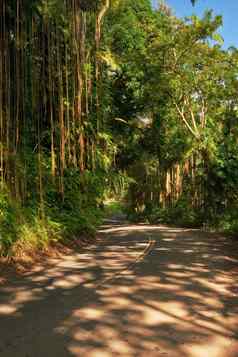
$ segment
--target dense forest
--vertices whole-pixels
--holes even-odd
[[[20,255],[22,250],[45,247],[51,242],[76,239],[82,235],[92,235],[104,214],[104,202],[108,199],[122,200],[129,219],[199,227],[204,225],[218,229],[236,232],[238,228],[238,96],[238,52],[236,48],[223,49],[222,40],[217,31],[222,24],[222,17],[207,11],[202,18],[192,16],[186,19],[178,19],[169,7],[162,4],[154,10],[149,0],[2,0],[0,4],[0,256]]]

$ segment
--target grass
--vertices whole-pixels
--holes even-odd
[[[116,215],[123,214],[124,212],[124,205],[122,201],[118,200],[109,199],[111,200],[106,200],[104,203],[104,214],[105,218],[110,217]]]

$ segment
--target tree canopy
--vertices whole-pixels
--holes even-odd
[[[103,202],[110,197],[123,197],[129,217],[136,219],[145,218],[155,222],[163,221],[196,226],[208,223],[220,229],[236,230],[238,226],[237,196],[238,188],[237,122],[238,118],[237,86],[238,53],[236,48],[223,49],[222,40],[217,31],[222,24],[222,17],[207,11],[201,18],[194,16],[184,19],[177,18],[168,6],[162,5],[157,9],[153,9],[149,0],[69,0],[15,0],[10,1],[2,0],[0,6],[0,223],[0,251],[2,255],[14,254],[28,241],[29,245],[44,246],[49,240],[72,239],[83,233],[92,234],[102,215]]]

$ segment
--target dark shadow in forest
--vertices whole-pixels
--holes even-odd
[[[103,228],[105,235],[110,235],[110,239],[98,246],[62,260],[52,260],[51,265],[39,267],[27,276],[0,287],[0,357],[6,357],[117,356],[144,356],[148,353],[152,356],[161,356],[186,357],[197,356],[203,350],[209,351],[209,356],[213,357],[218,349],[221,356],[233,357],[238,356],[238,332],[236,328],[238,321],[237,283],[238,251],[238,243],[218,235],[209,235],[196,230],[187,230],[143,225],[131,226],[119,224],[111,226],[107,224]],[[154,249],[136,266],[131,265],[146,248],[150,239],[157,241]]]

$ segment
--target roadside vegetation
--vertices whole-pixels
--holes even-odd
[[[238,96],[238,52],[236,48],[224,50],[218,30],[223,18],[208,10],[201,19],[195,16],[179,20],[165,4],[154,10],[149,0],[66,0],[3,0],[0,4],[0,255],[9,257],[21,254],[25,250],[45,249],[53,243],[77,240],[86,235],[92,236],[104,217],[124,209],[131,220],[145,219],[153,223],[163,222],[195,227],[206,226],[231,232],[238,232]]]

